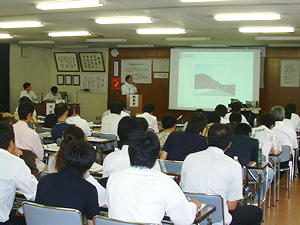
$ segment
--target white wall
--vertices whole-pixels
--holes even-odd
[[[54,50],[35,48],[29,48],[29,57],[25,58],[21,57],[21,47],[15,45],[11,45],[10,56],[10,82],[11,88],[10,92],[11,98],[10,104],[11,110],[14,110],[18,104],[18,102],[20,91],[23,89],[22,84],[27,81],[32,84],[32,88],[35,92],[37,96],[37,100],[41,100],[41,94],[42,92],[44,97],[50,90],[51,86],[58,86],[59,91],[67,91],[69,98],[72,102],[76,102],[76,92],[80,90],[80,86],[57,85],[57,74],[78,75],[84,74],[81,72],[57,72],[54,56],[54,52],[102,52],[106,71],[104,73],[106,77],[106,82],[108,79],[108,49],[71,49],[61,50],[54,49]],[[102,115],[103,112],[106,111],[106,105],[108,93],[107,82],[106,83],[106,90],[105,94],[97,94],[83,93],[79,92],[78,97],[78,102],[81,103],[81,117],[86,119],[88,121],[96,121],[96,116]]]

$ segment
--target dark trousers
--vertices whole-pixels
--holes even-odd
[[[250,205],[248,206],[238,206],[235,211],[230,211],[230,213],[232,216],[232,221],[230,225],[260,225],[262,220],[262,211],[259,207]]]

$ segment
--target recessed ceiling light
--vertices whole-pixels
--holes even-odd
[[[56,37],[71,36],[85,36],[92,35],[87,31],[76,31],[74,32],[58,32],[48,33],[49,36]]]
[[[190,45],[190,47],[228,47],[231,45],[223,44],[193,44],[195,45]]]
[[[43,23],[35,21],[25,21],[27,22],[23,21],[24,22],[20,21],[22,22],[10,22],[0,23],[0,28],[18,28],[35,27],[43,27],[44,25]]]
[[[0,34],[0,39],[9,39],[13,38],[13,36],[8,34]]]
[[[277,20],[281,19],[281,14],[274,14],[268,13],[270,14],[223,14],[215,15],[214,18],[215,20],[220,21],[236,21],[253,20]]]
[[[190,3],[195,2],[210,2],[223,1],[227,1],[225,0],[181,0],[181,2],[192,2]]]
[[[121,38],[93,38],[95,39],[91,38],[90,39],[86,39],[86,42],[127,42],[127,39]]]
[[[274,36],[273,37],[271,36],[267,37],[267,36],[263,37],[255,37],[255,40],[300,40],[300,36],[276,36],[278,37]]]
[[[300,43],[288,43],[286,44],[282,43],[274,44],[276,43],[272,44],[268,44],[268,47],[300,47]]]
[[[103,4],[98,1],[100,0],[84,0],[80,1],[70,1],[56,2],[46,3],[36,4],[36,8],[43,10],[49,10],[62,9],[79,8],[92,7],[96,7],[103,6]]]
[[[167,41],[207,41],[212,39],[209,37],[168,37],[164,39]]]
[[[22,44],[54,44],[55,42],[56,41],[48,40],[43,40],[39,41],[20,41],[17,43]]]
[[[88,48],[88,46],[84,45],[68,45],[64,46],[55,46],[55,48],[67,49],[78,48]]]
[[[100,18],[95,20],[96,23],[103,24],[124,24],[147,23],[152,23],[154,20],[152,18],[148,17],[118,17],[116,18]]]
[[[169,29],[141,29],[137,30],[137,33],[140,34],[183,34],[187,32],[183,29],[173,29],[167,28]]]
[[[243,28],[239,28],[239,31],[243,33],[271,33],[288,32],[294,32],[294,28],[292,27],[245,27]]]
[[[154,47],[154,45],[150,44],[129,44],[127,45],[118,45],[115,47],[119,47],[123,48],[121,47],[128,48],[136,48],[134,47],[139,48],[146,47],[144,48],[149,47]]]

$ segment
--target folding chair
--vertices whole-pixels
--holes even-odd
[[[182,167],[183,163],[182,161],[178,161],[166,160],[159,159],[158,161],[162,172],[169,173],[176,173],[180,174],[181,172]]]
[[[98,215],[93,218],[94,225],[131,225],[129,224],[134,225],[154,225],[156,224],[142,223],[126,222],[125,221],[117,220],[101,216]]]
[[[288,197],[290,200],[290,191],[292,176],[292,168],[293,164],[291,158],[291,147],[287,145],[282,145],[282,151],[280,163],[284,162],[288,162],[288,165],[285,167],[280,167],[280,171],[287,171],[287,184],[286,188],[288,191]]]

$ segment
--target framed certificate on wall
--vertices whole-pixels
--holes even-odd
[[[102,52],[80,52],[79,55],[81,68],[83,72],[105,72],[105,66],[104,64]]]
[[[56,52],[54,53],[57,70],[59,72],[79,72],[79,67],[78,63],[77,54],[74,52],[70,52],[64,53],[60,52]]]

